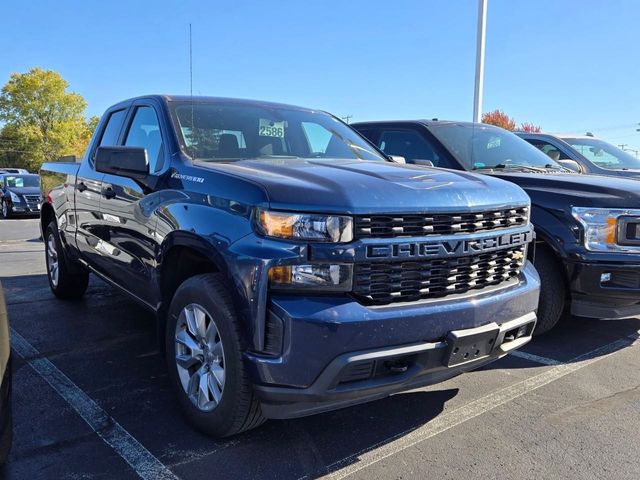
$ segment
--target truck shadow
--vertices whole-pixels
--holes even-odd
[[[402,437],[431,421],[443,412],[445,404],[458,394],[458,388],[433,391],[416,391],[399,394],[384,399],[361,405],[301,419],[286,421],[271,421],[266,427],[273,431],[285,429],[287,433],[287,441],[298,462],[299,471],[295,473],[295,477],[314,478],[325,475],[358,462],[360,454]]]

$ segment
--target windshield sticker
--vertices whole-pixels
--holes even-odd
[[[488,143],[487,144],[487,149],[497,148],[500,147],[501,143],[501,141],[500,137],[491,137]]]
[[[280,138],[284,138],[285,125],[285,121],[278,122],[272,121],[274,120],[259,118],[259,136],[273,137]]]

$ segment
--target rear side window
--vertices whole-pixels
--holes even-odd
[[[118,136],[122,126],[125,116],[126,110],[121,110],[115,111],[110,114],[103,132],[99,145],[102,146],[112,146],[117,145]]]
[[[125,145],[130,146],[144,147],[146,149],[150,172],[157,172],[162,168],[163,158],[163,144],[158,119],[154,109],[147,106],[141,106],[136,109],[134,117],[126,137]]]

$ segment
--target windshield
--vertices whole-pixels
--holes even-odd
[[[640,159],[604,141],[593,138],[563,138],[563,140],[576,150],[589,161],[602,168],[618,170],[636,169],[640,169]]]
[[[429,129],[457,159],[466,170],[494,169],[503,169],[516,168],[534,171],[551,169],[564,170],[561,166],[539,150],[509,131],[494,126],[473,124],[459,124],[450,123],[444,124],[431,125]]]
[[[185,153],[195,160],[214,161],[230,161],[244,159],[294,158],[386,160],[353,130],[330,115],[324,113],[299,110],[293,108],[221,103],[207,103],[171,102],[173,120]]]
[[[5,176],[5,187],[10,188],[39,187],[39,176],[35,175],[17,175],[13,176]]]

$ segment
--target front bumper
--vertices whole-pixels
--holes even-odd
[[[449,340],[422,343],[398,347],[345,354],[333,360],[311,386],[303,389],[261,386],[255,388],[261,401],[262,413],[269,418],[294,418],[345,407],[385,397],[391,394],[441,382],[465,372],[475,369],[494,361],[529,342],[536,323],[536,315],[532,312],[519,318],[506,322],[501,325],[491,324],[464,332],[470,334],[493,327],[498,335],[489,354],[480,358],[450,367],[446,365],[450,348]],[[523,335],[515,339],[514,332],[522,329]]]
[[[272,296],[269,306],[270,313],[282,321],[284,341],[281,354],[276,359],[246,352],[245,361],[267,418],[291,418],[343,407],[383,397],[393,393],[442,381],[495,360],[528,342],[535,323],[539,292],[539,277],[528,262],[520,277],[497,287],[473,291],[436,300],[376,307],[363,306],[351,298],[282,296]],[[490,352],[476,359],[449,367],[445,365],[450,332],[485,327],[493,323],[501,332]],[[504,332],[526,324],[524,337],[504,343]]]
[[[607,319],[617,319],[633,317],[640,315],[640,264],[627,262],[587,263],[568,263],[569,286],[571,294],[571,313],[576,316]],[[628,259],[633,261],[634,257]]]
[[[15,215],[31,215],[35,216],[40,214],[40,203],[30,203],[22,202],[18,203],[12,202],[11,205],[11,213]]]

